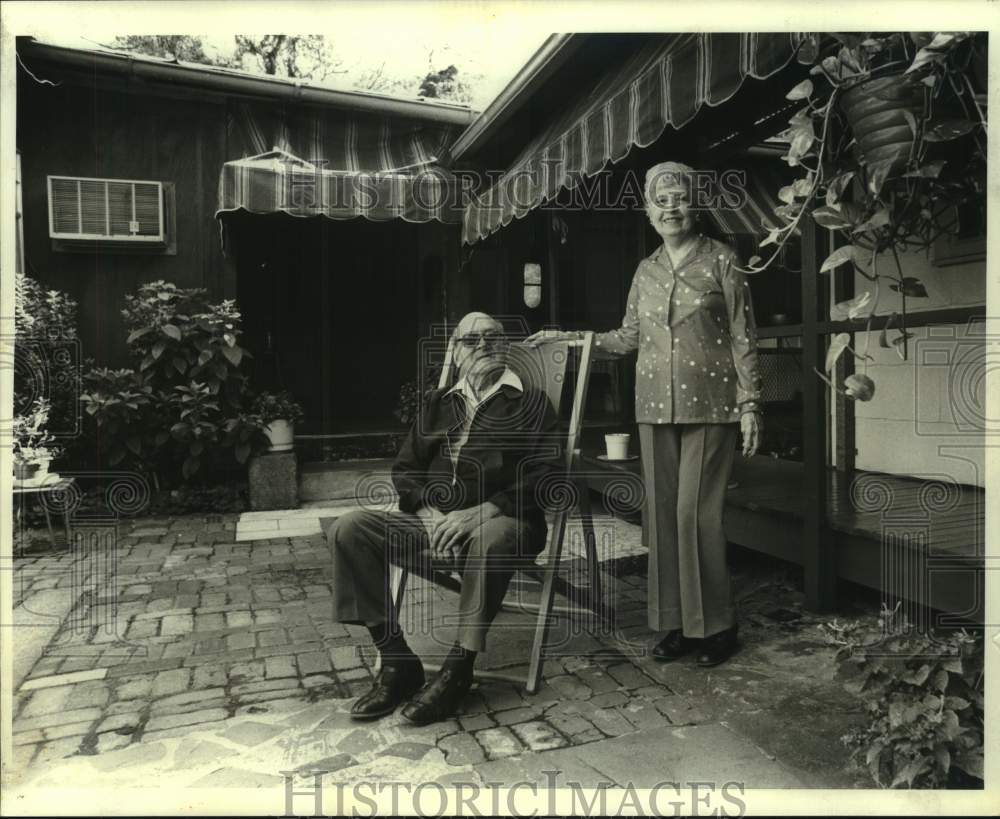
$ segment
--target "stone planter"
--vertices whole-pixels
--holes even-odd
[[[269,451],[274,452],[292,451],[294,442],[294,425],[286,420],[278,419],[270,423],[266,429],[266,433],[271,445]]]
[[[855,151],[858,160],[868,164],[892,159],[888,176],[896,174],[906,166],[915,140],[915,135],[907,116],[908,111],[917,123],[922,118],[923,94],[921,86],[908,75],[894,74],[866,80],[844,92],[840,104],[856,141]]]
[[[297,459],[294,450],[284,452],[266,452],[251,458],[248,467],[248,480],[250,507],[252,511],[293,509],[298,507],[298,490]]]

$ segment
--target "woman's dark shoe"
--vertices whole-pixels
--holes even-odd
[[[699,646],[700,641],[696,639],[685,637],[681,629],[676,629],[669,632],[651,651],[652,658],[662,662],[667,662],[675,660],[689,653]]]
[[[444,667],[424,690],[402,709],[402,716],[416,725],[424,725],[447,719],[456,713],[461,702],[471,687],[473,680],[473,672],[457,669]]]
[[[423,667],[419,659],[415,656],[411,659],[393,662],[383,665],[370,690],[356,701],[349,711],[352,717],[359,720],[369,720],[378,718],[393,712],[399,705],[407,700],[425,684],[425,677]]]
[[[739,649],[740,645],[737,636],[737,626],[710,636],[702,641],[702,648],[696,659],[696,665],[703,667],[711,667],[720,664],[728,659]]]

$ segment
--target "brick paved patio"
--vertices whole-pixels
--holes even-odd
[[[601,635],[571,629],[562,634],[561,656],[547,660],[543,689],[533,697],[511,683],[480,681],[456,719],[418,729],[396,715],[374,723],[356,723],[346,715],[352,699],[370,686],[374,656],[366,630],[332,622],[328,549],[322,534],[235,542],[237,515],[203,515],[119,523],[114,571],[90,556],[29,552],[16,561],[15,597],[24,612],[51,593],[67,595],[71,603],[17,686],[14,701],[15,760],[28,784],[68,775],[124,782],[148,769],[184,784],[272,785],[283,782],[281,771],[327,768],[343,779],[419,775],[429,781],[526,755],[576,749],[585,759],[588,746],[659,730],[681,732],[697,748],[698,731],[730,729],[733,714],[775,681],[737,659],[709,675],[687,663],[661,667],[641,655],[645,641],[645,580],[639,574],[605,575],[619,614],[617,633]],[[406,620],[414,647],[425,656],[435,652],[434,631],[423,627],[453,612],[451,594],[415,579],[408,590]],[[531,624],[533,619],[505,614],[480,665],[522,674],[531,634],[516,624]],[[793,787],[812,775],[784,764],[757,744],[766,744],[767,729],[728,739],[760,763],[760,786]],[[807,660],[783,678],[789,700],[822,684],[833,697],[832,665]],[[782,645],[757,646],[757,667],[771,666]],[[15,639],[28,645],[35,631],[25,628]],[[93,581],[109,575],[118,579],[111,587]],[[803,642],[792,633],[786,643]]]

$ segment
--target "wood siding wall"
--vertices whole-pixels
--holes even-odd
[[[206,287],[214,300],[234,295],[235,280],[227,280],[227,267],[220,248],[218,222],[213,218],[218,174],[226,156],[226,109],[225,100],[164,98],[150,93],[127,93],[65,82],[59,86],[40,85],[19,73],[17,144],[22,156],[25,253],[27,272],[47,286],[67,292],[79,302],[79,326],[84,355],[110,366],[126,366],[125,335],[120,314],[126,295],[144,283],[163,278],[185,287]],[[147,179],[174,185],[176,253],[55,250],[48,234],[47,179],[47,175]]]

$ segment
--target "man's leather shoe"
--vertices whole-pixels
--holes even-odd
[[[445,667],[437,675],[428,686],[402,709],[402,716],[416,725],[424,725],[447,719],[456,713],[460,704],[472,685],[473,675],[470,671],[466,672]]]
[[[697,639],[685,637],[681,629],[676,629],[671,631],[652,649],[651,654],[654,659],[663,662],[673,661],[693,651],[701,643]]]
[[[727,660],[741,647],[737,637],[737,626],[710,636],[702,641],[702,648],[696,659],[696,665],[703,667],[711,667],[719,664]]]
[[[384,716],[394,711],[396,707],[409,698],[424,685],[425,679],[423,667],[419,659],[414,656],[412,660],[397,661],[383,665],[370,690],[356,701],[349,711],[352,717],[359,720],[370,720]]]

